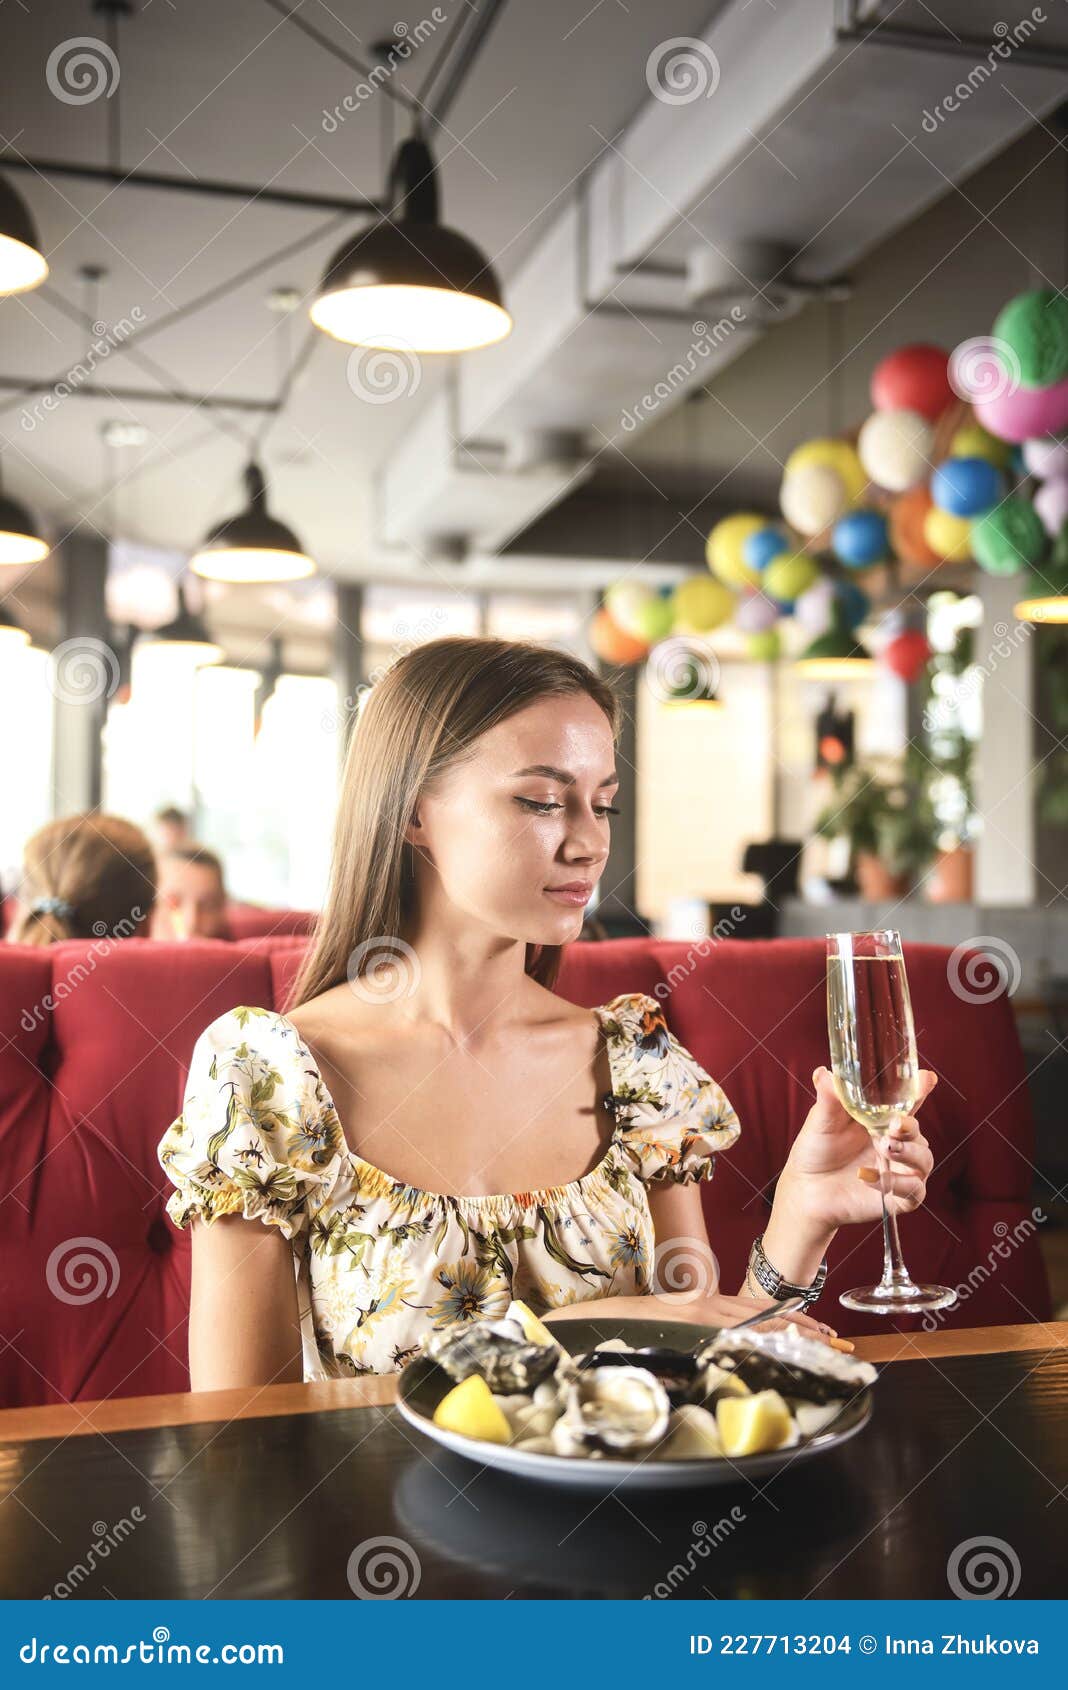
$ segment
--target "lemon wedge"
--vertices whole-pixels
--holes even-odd
[[[440,1428],[466,1436],[496,1443],[509,1443],[511,1431],[506,1415],[495,1401],[487,1383],[480,1375],[473,1374],[454,1387],[442,1398],[433,1414],[433,1423]]]
[[[507,1317],[518,1321],[522,1325],[527,1341],[541,1345],[556,1344],[557,1340],[543,1323],[525,1303],[514,1298],[507,1311]]]
[[[776,1450],[789,1442],[793,1429],[789,1409],[780,1394],[773,1390],[767,1390],[746,1396],[724,1396],[717,1402],[716,1421],[724,1455],[734,1457]]]

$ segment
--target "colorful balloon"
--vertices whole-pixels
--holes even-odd
[[[929,489],[924,482],[894,500],[889,513],[889,525],[891,541],[895,555],[903,562],[913,567],[931,568],[943,560],[932,550],[924,536],[926,518],[933,505]]]
[[[1038,289],[1019,294],[1003,307],[994,324],[993,335],[1008,350],[1001,355],[1007,364],[1016,363],[1023,386],[1031,390],[1046,389],[1068,376],[1068,299],[1053,289]]]
[[[1052,436],[1026,440],[1022,447],[1022,459],[1026,471],[1036,479],[1043,481],[1068,477],[1068,441]]]
[[[963,562],[971,557],[971,540],[972,524],[968,519],[954,515],[933,504],[926,517],[924,524],[924,538],[930,549],[936,553],[939,560],[949,562]]]
[[[810,440],[795,448],[788,457],[784,466],[784,478],[793,474],[796,470],[816,464],[834,470],[841,478],[845,486],[850,505],[859,501],[865,492],[868,480],[855,447],[845,439],[820,437]]]
[[[767,596],[792,603],[817,580],[821,573],[818,563],[812,556],[802,551],[781,556],[772,561],[762,575],[762,587]]]
[[[1035,493],[1033,507],[1040,519],[1048,535],[1052,538],[1057,538],[1068,519],[1068,480],[1047,480]]]
[[[983,457],[950,457],[938,466],[932,476],[930,486],[933,503],[943,511],[958,517],[971,517],[980,514],[998,501],[1002,487],[1000,474],[993,464]]]
[[[769,630],[748,634],[746,642],[746,649],[748,658],[755,661],[774,661],[780,656],[781,646],[780,634],[777,627]]]
[[[761,592],[757,591],[744,596],[739,603],[735,618],[735,625],[741,631],[747,633],[755,633],[764,631],[775,626],[779,617],[779,611],[776,603]]]
[[[972,526],[972,549],[976,560],[984,569],[997,574],[1014,574],[1022,567],[1036,565],[1048,548],[1048,537],[1040,517],[1027,499],[1019,495],[1012,495],[993,510],[978,518]]]
[[[934,431],[927,419],[917,412],[905,408],[891,411],[877,411],[863,424],[858,441],[860,458],[868,474],[877,485],[891,492],[904,492],[927,478],[934,442]]]
[[[780,508],[788,523],[802,535],[810,537],[823,532],[848,508],[849,500],[845,482],[836,469],[812,462],[784,475],[780,491]]]
[[[749,535],[743,543],[742,550],[744,561],[752,570],[763,571],[773,558],[791,549],[791,542],[783,531],[769,525]]]
[[[846,514],[835,525],[832,535],[832,548],[839,561],[850,568],[865,568],[884,560],[888,554],[889,543],[887,522],[882,513],[872,510],[856,510]]]
[[[795,620],[814,638],[825,632],[830,625],[833,605],[835,600],[835,584],[829,576],[822,576],[819,580],[798,597],[794,604]]]
[[[879,661],[907,684],[912,684],[923,671],[933,653],[931,645],[922,631],[909,629],[904,631],[889,642],[880,653]]]
[[[733,613],[736,600],[735,595],[726,585],[708,574],[689,577],[677,586],[672,597],[673,626],[677,631],[698,633],[710,631],[728,621]]]
[[[760,586],[759,572],[753,569],[745,560],[743,549],[746,539],[768,526],[766,517],[748,513],[737,513],[721,520],[711,530],[706,545],[706,560],[711,570],[721,581],[730,586]]]
[[[604,594],[605,606],[614,624],[625,633],[647,645],[666,636],[672,625],[672,608],[670,600],[663,598],[645,582],[635,579],[621,581],[610,586]]]
[[[588,632],[589,644],[598,658],[606,664],[627,666],[641,660],[649,650],[647,644],[630,636],[615,624],[606,609],[601,607],[593,615]]]
[[[998,439],[978,424],[973,422],[958,429],[950,441],[949,455],[955,457],[984,457],[1001,470],[1008,469],[1013,449],[1005,442]]]
[[[832,620],[837,616],[848,629],[856,629],[871,611],[871,597],[853,580],[843,580],[835,582],[834,604],[832,608]]]
[[[977,418],[985,429],[1002,440],[1019,443],[1036,436],[1058,433],[1068,428],[1068,378],[1046,388],[1036,389],[1013,385],[1007,374],[1000,388],[996,387],[988,398],[977,398],[972,401]]]
[[[871,383],[871,402],[876,411],[911,410],[933,422],[955,398],[948,376],[949,353],[940,347],[928,344],[912,344],[900,348],[886,357],[876,366]]]

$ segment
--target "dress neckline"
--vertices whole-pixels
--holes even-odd
[[[321,1095],[337,1123],[344,1142],[343,1156],[357,1169],[362,1169],[376,1181],[384,1182],[399,1194],[399,1201],[413,1204],[421,1200],[435,1204],[475,1210],[506,1211],[515,1207],[542,1207],[581,1194],[591,1185],[602,1183],[615,1154],[622,1123],[617,1109],[618,1079],[614,1058],[614,1042],[607,1029],[608,1013],[606,1005],[592,1008],[605,1041],[611,1088],[604,1101],[615,1111],[615,1126],[603,1157],[586,1173],[560,1185],[521,1191],[470,1196],[438,1192],[410,1184],[370,1163],[349,1145],[332,1096],[313,1053],[296,1026],[286,1014],[277,1010],[269,1012],[292,1033],[302,1057],[308,1060],[321,1089]]]

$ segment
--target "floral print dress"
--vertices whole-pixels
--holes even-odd
[[[658,999],[632,992],[595,1009],[608,1052],[616,1126],[603,1158],[590,1172],[564,1185],[524,1192],[464,1197],[421,1190],[384,1173],[349,1148],[318,1066],[294,1024],[277,1011],[241,1006],[222,1014],[201,1033],[193,1053],[182,1112],[158,1143],[158,1161],[176,1187],[165,1206],[178,1228],[234,1212],[278,1227],[292,1245],[300,1317],[305,1381],[397,1371],[413,1356],[426,1332],[453,1322],[502,1314],[514,1296],[540,1314],[580,1300],[650,1292],[655,1240],[647,1184],[710,1179],[716,1153],[732,1145],[740,1131],[735,1112],[721,1088],[670,1032]]]

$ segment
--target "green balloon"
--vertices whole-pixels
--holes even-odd
[[[994,341],[1001,341],[1018,360],[1022,385],[1028,388],[1045,388],[1059,381],[1068,374],[1068,300],[1048,288],[1023,293],[1010,300],[998,315],[993,330]]]
[[[1041,520],[1028,500],[1020,495],[1013,495],[972,523],[971,546],[976,561],[990,573],[1013,575],[1021,568],[1037,564],[1047,549],[1048,539]]]

